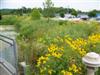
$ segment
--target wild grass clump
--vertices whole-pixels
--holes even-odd
[[[31,14],[31,18],[34,20],[39,20],[41,17],[41,15],[39,11],[40,10],[34,9]]]
[[[18,17],[14,15],[6,15],[2,17],[2,20],[0,20],[0,25],[15,25],[18,21]]]
[[[74,47],[73,47],[75,44],[71,42],[75,42],[76,44],[80,43],[76,40],[80,39],[78,40],[82,42],[85,44],[85,42],[88,38],[88,37],[93,35],[95,34],[99,34],[100,32],[99,28],[100,28],[99,24],[95,22],[85,22],[87,21],[78,22],[66,21],[62,22],[50,20],[48,24],[47,19],[33,20],[31,18],[27,17],[27,18],[20,22],[19,35],[17,39],[19,46],[19,61],[23,61],[24,60],[26,61],[28,65],[31,65],[31,68],[35,74],[44,75],[46,75],[52,73],[58,75],[63,75],[63,73],[69,73],[69,74],[73,73],[73,75],[76,74],[78,75],[79,74],[81,75],[81,70],[82,68],[83,69],[82,73],[85,74],[85,68],[80,65],[84,65],[83,64],[79,62],[82,62],[81,59],[80,53],[84,53],[81,55],[84,55],[86,53],[82,48],[83,52],[76,53],[78,52],[73,49],[73,48],[78,49]],[[87,50],[91,50],[96,52],[99,53],[100,53],[100,51],[97,49],[100,49],[99,44],[100,43],[96,43],[94,46],[94,43],[93,44],[89,44],[86,46],[85,47]],[[36,61],[41,61],[42,59],[46,61],[43,62],[48,61],[44,66],[44,63],[41,67],[41,64],[38,68],[37,66],[38,62]],[[64,42],[66,37],[69,37],[70,35],[69,41],[69,43],[67,39],[67,44]],[[73,66],[78,68],[75,69],[70,71],[69,71],[68,67],[73,68]],[[57,53],[50,52],[51,49],[52,49],[54,48],[56,49],[55,52]],[[68,62],[72,59],[73,60],[72,62]],[[74,71],[79,70],[77,73]],[[74,65],[70,63],[74,62]],[[61,49],[63,51],[58,51]],[[49,57],[50,53],[52,55]],[[79,48],[78,48],[79,51],[81,49]],[[50,67],[46,66],[49,65]],[[82,45],[83,46],[84,48],[83,43]],[[49,61],[53,60],[52,61],[52,62]],[[93,48],[90,47],[92,47],[93,45]],[[59,67],[57,66],[60,65]],[[83,38],[83,42],[82,40]],[[77,46],[79,46],[78,44]],[[54,47],[52,48],[50,47]],[[63,57],[62,55],[63,53]],[[71,59],[69,59],[70,57]],[[67,35],[69,36],[66,36]],[[71,43],[73,44],[70,44]],[[58,61],[55,61],[56,60]],[[81,69],[80,68],[81,66]]]

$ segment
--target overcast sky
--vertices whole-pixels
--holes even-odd
[[[55,7],[64,7],[75,8],[77,10],[85,11],[89,11],[95,9],[100,10],[100,0],[52,0],[52,2],[53,2]],[[5,8],[13,8],[11,9],[16,8],[20,8],[24,6],[28,8],[38,7],[42,7],[43,9],[43,2],[46,0],[0,0],[0,9]]]

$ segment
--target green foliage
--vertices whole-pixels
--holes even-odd
[[[64,18],[65,17],[64,13],[60,13],[60,17]]]
[[[14,15],[6,15],[8,16],[3,16],[1,21],[0,19],[0,25],[15,25],[18,21],[18,17]]]
[[[77,16],[78,12],[77,14],[77,11],[73,10],[71,13],[72,15]]]
[[[92,12],[91,10],[88,14],[89,17],[95,17],[96,15],[96,11],[94,9]]]
[[[2,15],[0,13],[0,21],[2,19]]]
[[[49,8],[48,10],[46,7],[42,13],[44,17],[54,17],[55,13],[53,8]]]
[[[53,5],[52,0],[46,0],[44,4],[43,2],[44,8],[50,8],[54,6],[54,3]]]
[[[54,5],[51,0],[46,0],[44,4],[43,2],[44,8],[44,16],[48,17],[48,23],[49,21],[49,17],[50,17],[54,16],[54,12],[53,14],[54,9],[53,11],[52,8]],[[45,16],[45,14],[46,14],[46,15]]]
[[[96,73],[96,75],[99,75],[100,73],[100,67]]]
[[[84,13],[86,12],[78,11],[74,10],[76,9],[70,8],[57,7],[53,7],[54,5],[51,0],[46,0],[44,4],[43,2],[44,7],[43,11],[42,8],[38,8],[39,12],[43,14],[45,17],[45,13],[46,14],[48,14],[45,9],[51,8],[53,8],[49,10],[52,10],[49,12],[53,14],[58,13],[62,13],[60,12],[67,13],[71,13],[76,16],[76,13]],[[22,16],[23,14],[27,14],[26,15],[32,12],[32,10],[37,9],[35,8],[32,9],[30,8],[23,7],[19,9],[0,9],[0,13],[3,15],[21,15]],[[95,12],[96,13],[100,13],[100,11],[98,10],[94,10],[86,13],[90,13],[93,14]],[[48,16],[49,15],[47,15],[47,16]]]
[[[1,9],[0,12],[2,15],[9,15],[15,10],[11,9]]]
[[[96,28],[95,25],[88,24],[85,25],[85,23],[73,24],[72,22],[72,26],[69,26],[68,24],[68,30],[67,28],[66,33],[68,33],[71,37],[75,38],[84,37],[84,38],[90,35],[95,32]],[[87,28],[86,25],[87,25],[89,26]]]
[[[32,75],[32,73],[31,69],[29,65],[27,65],[25,69],[25,75]]]
[[[27,59],[26,57],[26,61],[28,61],[28,63],[33,64],[31,63],[36,62],[36,58],[39,58],[37,57],[41,55],[39,54],[44,54],[45,53],[44,49],[44,45],[40,43],[36,42],[36,40],[42,36],[44,36],[47,31],[49,28],[49,23],[46,22],[46,20],[38,20],[26,19],[24,18],[22,22],[19,24],[21,24],[19,30],[20,28],[19,33],[19,35],[17,39],[18,39],[18,43],[20,46],[19,50],[22,50],[20,51],[19,52],[20,56],[18,57],[20,57],[20,61],[24,59],[24,58],[21,56],[26,55]],[[51,21],[50,22],[51,26],[53,27],[56,23],[57,22]],[[25,50],[25,54],[24,52]]]
[[[96,17],[96,14],[99,13],[100,13],[100,10],[93,10],[89,12],[88,11],[88,15],[91,17]]]
[[[22,13],[26,13],[27,12],[27,8],[25,7],[20,8],[22,9]]]
[[[63,25],[68,22],[64,21],[59,21],[59,25]]]
[[[41,16],[39,10],[35,9],[36,10],[33,10],[31,14],[31,18],[34,20],[36,20],[40,19]]]
[[[20,34],[17,39],[18,40],[19,50],[20,56],[19,54],[20,60],[21,61],[25,59],[22,57],[26,57],[26,61],[31,65],[31,68],[34,73],[34,74],[38,75],[38,71],[39,71],[36,67],[36,63],[38,58],[41,56],[42,56],[47,53],[47,49],[46,51],[48,45],[52,43],[56,43],[57,40],[52,38],[54,38],[59,36],[61,37],[65,36],[67,33],[71,38],[75,39],[80,38],[86,38],[90,35],[94,33],[99,33],[100,31],[100,27],[98,23],[90,21],[82,21],[78,22],[68,21],[56,21],[50,20],[49,24],[48,22],[47,24],[47,20],[43,19],[39,20],[33,20],[28,17],[21,19],[24,21],[21,21],[20,26],[19,34]],[[56,60],[60,62],[57,62],[55,60],[51,60],[56,62],[51,62],[48,64],[52,64],[52,66],[51,67],[57,71],[53,74],[58,74],[58,71],[64,68],[62,67],[66,65],[65,69],[66,67],[67,69],[67,65],[66,63],[68,58],[70,54],[74,56],[75,58],[77,54],[78,53],[74,54],[73,54],[74,52],[67,46],[64,48],[66,49],[65,56],[61,59],[65,59],[66,57],[66,60],[61,60],[63,61],[58,60]],[[98,52],[100,51],[95,48],[97,53]],[[58,45],[62,45],[62,43],[58,43]],[[59,68],[55,68],[58,66],[59,64]],[[81,60],[78,60],[78,64],[80,61]],[[98,48],[100,48],[99,46],[98,44]],[[25,55],[27,56],[22,56]]]

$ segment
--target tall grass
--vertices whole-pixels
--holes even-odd
[[[12,15],[6,15],[4,16],[3,17],[1,21],[0,19],[0,25],[12,25],[16,24],[18,20],[17,17],[18,16]]]
[[[86,38],[90,35],[97,33],[100,33],[100,26],[97,22],[83,21],[79,22],[67,21],[56,21],[50,20],[48,23],[46,18],[45,20],[44,18],[39,20],[32,20],[31,17],[27,16],[17,16],[13,15],[15,16],[4,16],[2,20],[0,21],[0,25],[15,25],[16,29],[19,34],[17,38],[19,54],[19,61],[24,61],[25,59],[29,66],[30,64],[31,66],[31,70],[32,68],[34,73],[37,70],[35,66],[36,66],[37,60],[40,56],[45,54],[46,52],[45,48],[46,50],[47,45],[43,39],[48,40],[50,41],[47,43],[50,43],[51,39],[56,37],[59,36],[66,36],[68,34],[71,38],[76,39],[81,37],[82,38]],[[72,54],[69,49],[68,54],[68,55]],[[99,50],[97,51],[95,52],[100,52]],[[99,45],[98,48],[99,49]]]

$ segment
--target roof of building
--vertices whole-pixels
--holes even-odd
[[[100,16],[100,13],[97,13],[96,16]]]

